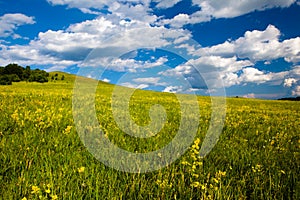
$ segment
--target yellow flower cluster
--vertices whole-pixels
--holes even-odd
[[[38,197],[40,199],[44,199],[57,200],[58,198],[58,197],[55,193],[54,195],[52,190],[51,192],[51,184],[46,184],[48,185],[44,185],[41,189],[39,186],[33,185],[31,187],[31,192],[30,194],[34,196],[29,196],[30,200],[33,197]],[[23,197],[22,200],[27,200],[27,197]]]
[[[168,183],[170,182],[166,180],[160,181],[162,180],[158,180],[157,179],[156,184],[163,188],[172,188],[173,184],[172,183]]]
[[[81,166],[83,167],[81,167],[77,169],[79,173],[83,173],[85,171],[85,167]]]
[[[190,160],[185,160],[180,163],[184,166],[184,169],[192,176],[189,176],[189,180],[190,186],[191,187],[195,189],[200,189],[204,199],[213,199],[217,198],[220,192],[222,184],[222,178],[226,176],[226,172],[224,171],[219,170],[212,176],[211,177],[209,173],[206,177],[202,168],[203,164],[203,160],[204,159],[199,156],[200,145],[199,147],[200,141],[199,137],[194,141],[193,145],[190,148]]]
[[[181,164],[185,166],[186,170],[191,174],[190,179],[190,186],[196,188],[202,187],[202,185],[198,181],[201,174],[200,173],[200,169],[203,164],[202,159],[199,155],[200,145],[199,147],[200,141],[200,140],[198,137],[194,142],[192,146],[190,148],[190,155],[191,161],[182,161]]]
[[[68,125],[65,129],[64,132],[65,134],[69,134],[71,132],[72,126]]]
[[[262,165],[257,164],[256,166],[252,166],[252,170],[254,173],[259,172],[263,171],[262,170]]]
[[[39,193],[40,192],[40,188],[37,186],[32,186],[31,189],[32,189],[31,193],[34,194]]]

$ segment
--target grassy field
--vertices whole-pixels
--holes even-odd
[[[203,159],[197,156],[209,124],[211,109],[210,97],[198,97],[201,116],[199,120],[200,124],[194,143],[185,154],[169,166],[153,172],[145,173],[126,173],[107,167],[92,156],[87,150],[81,141],[76,131],[72,113],[72,96],[74,76],[58,73],[58,79],[45,84],[35,83],[15,83],[11,86],[0,86],[0,199],[134,199],[300,199],[300,102],[256,100],[237,98],[228,98],[226,120],[220,139],[212,151]],[[180,110],[178,102],[173,94],[137,91],[132,96],[130,104],[130,111],[132,119],[139,125],[146,125],[150,120],[148,114],[150,106],[158,103],[164,106],[167,112],[166,124],[158,134],[146,139],[137,139],[123,133],[113,120],[110,105],[113,86],[102,82],[98,87],[96,95],[96,111],[102,128],[109,139],[115,144],[129,151],[136,152],[146,152],[156,150],[163,147],[171,141],[178,131],[180,122]],[[64,81],[59,78],[65,76]]]

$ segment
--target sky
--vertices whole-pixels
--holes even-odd
[[[94,78],[111,83],[140,89],[179,93],[194,93],[200,95],[221,95],[224,90],[227,96],[236,96],[252,98],[275,99],[285,97],[300,96],[300,0],[229,0],[225,1],[213,0],[67,0],[0,0],[0,66],[5,66],[10,63],[16,63],[22,66],[29,66],[50,71],[62,71]]]

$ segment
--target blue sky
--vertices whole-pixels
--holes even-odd
[[[204,95],[218,95],[220,90],[225,88],[227,96],[242,96],[252,98],[260,98],[273,99],[290,96],[300,96],[300,0],[270,0],[266,1],[256,0],[230,0],[226,1],[212,0],[122,0],[117,1],[107,0],[30,0],[18,0],[12,1],[0,0],[0,65],[4,66],[10,63],[17,63],[23,66],[29,65],[33,67],[53,71],[58,70],[92,77],[109,82],[130,87],[168,92],[193,93]]]

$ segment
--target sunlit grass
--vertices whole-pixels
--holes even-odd
[[[185,155],[169,166],[154,172],[142,174],[132,174],[118,171],[110,168],[95,159],[86,149],[77,135],[72,113],[72,94],[74,77],[65,73],[65,79],[42,84],[38,83],[15,83],[11,86],[0,86],[0,93],[0,198],[5,199],[184,199],[300,199],[300,193],[299,169],[300,163],[300,106],[299,102],[291,102],[256,100],[241,99],[231,98],[227,99],[227,111],[226,120],[222,134],[218,143],[210,154],[203,159],[197,156],[209,124],[211,110],[209,97],[198,97],[201,114],[199,128],[195,141]],[[138,125],[146,125],[149,121],[149,108],[153,105],[158,103],[164,106],[168,115],[166,126],[156,136],[146,139],[140,139],[131,137],[122,132],[115,123],[111,114],[110,102],[113,86],[109,84],[100,84],[97,90],[96,99],[96,110],[101,127],[115,144],[129,151],[147,152],[161,148],[171,141],[178,129],[180,121],[180,110],[175,96],[171,94],[137,91],[131,99],[130,106],[131,117]]]

